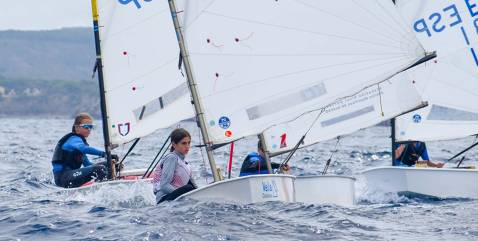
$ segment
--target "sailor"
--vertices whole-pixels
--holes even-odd
[[[170,134],[171,142],[171,148],[170,152],[162,158],[154,172],[153,177],[153,190],[156,197],[156,201],[158,204],[164,201],[168,201],[173,200],[182,195],[197,188],[192,176],[192,171],[190,165],[184,160],[189,151],[191,142],[191,136],[188,131],[182,128],[177,128]]]
[[[409,143],[399,144],[395,150],[395,156],[398,158],[394,162],[394,166],[406,165],[407,166],[413,166],[417,164],[422,164],[431,167],[435,167],[439,168],[443,167],[444,163],[435,163],[429,160],[429,158],[425,142],[415,141]],[[421,156],[422,161],[419,160]]]
[[[244,176],[260,174],[269,174],[265,157],[264,150],[261,142],[259,140],[257,148],[257,152],[252,152],[248,154],[242,164],[239,176]],[[280,169],[281,164],[275,163],[271,163],[272,169]],[[287,164],[282,167],[282,172],[287,173],[290,169]]]
[[[93,127],[93,120],[91,116],[86,113],[80,113],[75,118],[72,128],[72,132],[62,137],[57,144],[55,148],[52,160],[53,171],[55,184],[60,187],[71,188],[78,187],[92,180],[92,179],[101,180],[105,179],[107,175],[107,170],[104,163],[93,164],[88,158],[86,154],[105,157],[105,152],[89,146],[86,139],[90,134]]]

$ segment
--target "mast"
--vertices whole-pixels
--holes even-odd
[[[204,112],[199,97],[196,81],[195,81],[186,45],[184,41],[182,30],[178,20],[176,6],[174,0],[168,0],[171,14],[174,25],[179,46],[181,55],[182,56],[186,74],[189,87],[193,101],[194,106],[198,122],[206,149],[207,154],[211,170],[214,178],[214,182],[220,181],[219,175],[217,171],[215,160],[213,154],[212,144],[209,137],[204,116]]]
[[[264,155],[266,162],[267,167],[269,174],[272,174],[272,169],[269,152],[267,149],[267,144],[266,146],[265,138],[263,133],[262,133],[260,134],[259,135],[259,139],[262,145],[264,153]]]
[[[103,132],[104,144],[107,162],[108,179],[113,179],[113,170],[111,156],[111,148],[109,134],[109,127],[107,115],[105,92],[102,64],[100,41],[99,29],[98,20],[98,15],[97,0],[91,0],[94,31],[95,42],[96,52],[96,63],[98,74],[99,85],[100,91],[100,103],[102,119]]]
[[[390,120],[391,128],[391,152],[392,162],[392,166],[394,166],[394,162],[396,158],[395,153],[396,140],[395,133],[395,118],[393,118]]]

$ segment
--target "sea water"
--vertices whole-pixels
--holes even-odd
[[[357,205],[353,207],[342,207],[334,205],[309,205],[298,203],[273,202],[241,205],[233,203],[200,202],[193,200],[175,201],[156,206],[150,185],[138,183],[132,186],[115,185],[84,192],[69,192],[55,186],[52,181],[51,158],[56,142],[71,129],[72,120],[65,118],[0,118],[0,240],[478,240],[478,201],[466,199],[442,199],[426,197],[406,197],[391,193],[369,192],[359,173],[367,168],[390,165],[390,127],[375,126],[341,138],[337,146],[337,140],[330,140],[299,151],[295,154],[290,163],[294,175],[319,174],[323,169],[326,161],[332,154],[332,164],[328,170],[329,174],[350,175],[357,177]],[[151,162],[172,128],[158,131],[140,141],[137,147],[125,161],[125,166],[133,168],[144,168]],[[445,160],[474,142],[474,137],[461,140],[426,143],[433,160]],[[201,186],[212,181],[204,153],[193,147],[187,158],[193,167],[195,179]],[[258,140],[254,137],[235,142],[233,176],[237,176],[243,159],[249,151],[255,150]],[[216,162],[224,170],[229,156],[229,147],[225,146],[215,151]],[[94,130],[88,140],[91,146],[103,147],[101,127]],[[195,123],[185,122],[180,125],[192,133],[194,146],[199,144],[199,133]],[[478,155],[475,149],[466,154],[465,165],[478,165]],[[128,146],[116,148],[114,152],[121,155],[127,151]],[[281,156],[272,161],[281,161]]]

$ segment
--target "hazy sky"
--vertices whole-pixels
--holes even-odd
[[[56,29],[64,27],[92,26],[91,7],[91,0],[0,0],[1,5],[0,10],[0,30],[14,29],[27,30],[33,30]]]

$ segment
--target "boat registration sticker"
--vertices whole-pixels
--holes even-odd
[[[231,123],[230,119],[228,117],[224,116],[223,116],[219,118],[218,122],[219,126],[223,129],[228,129],[230,127]]]
[[[117,124],[118,127],[118,131],[121,136],[125,136],[129,134],[131,126],[130,122],[126,122],[128,123],[121,123]]]
[[[419,114],[414,114],[412,118],[413,118],[413,122],[416,123],[420,123],[422,118]]]
[[[269,198],[278,197],[278,189],[275,181],[273,180],[269,181],[262,181],[262,197],[265,198]]]

